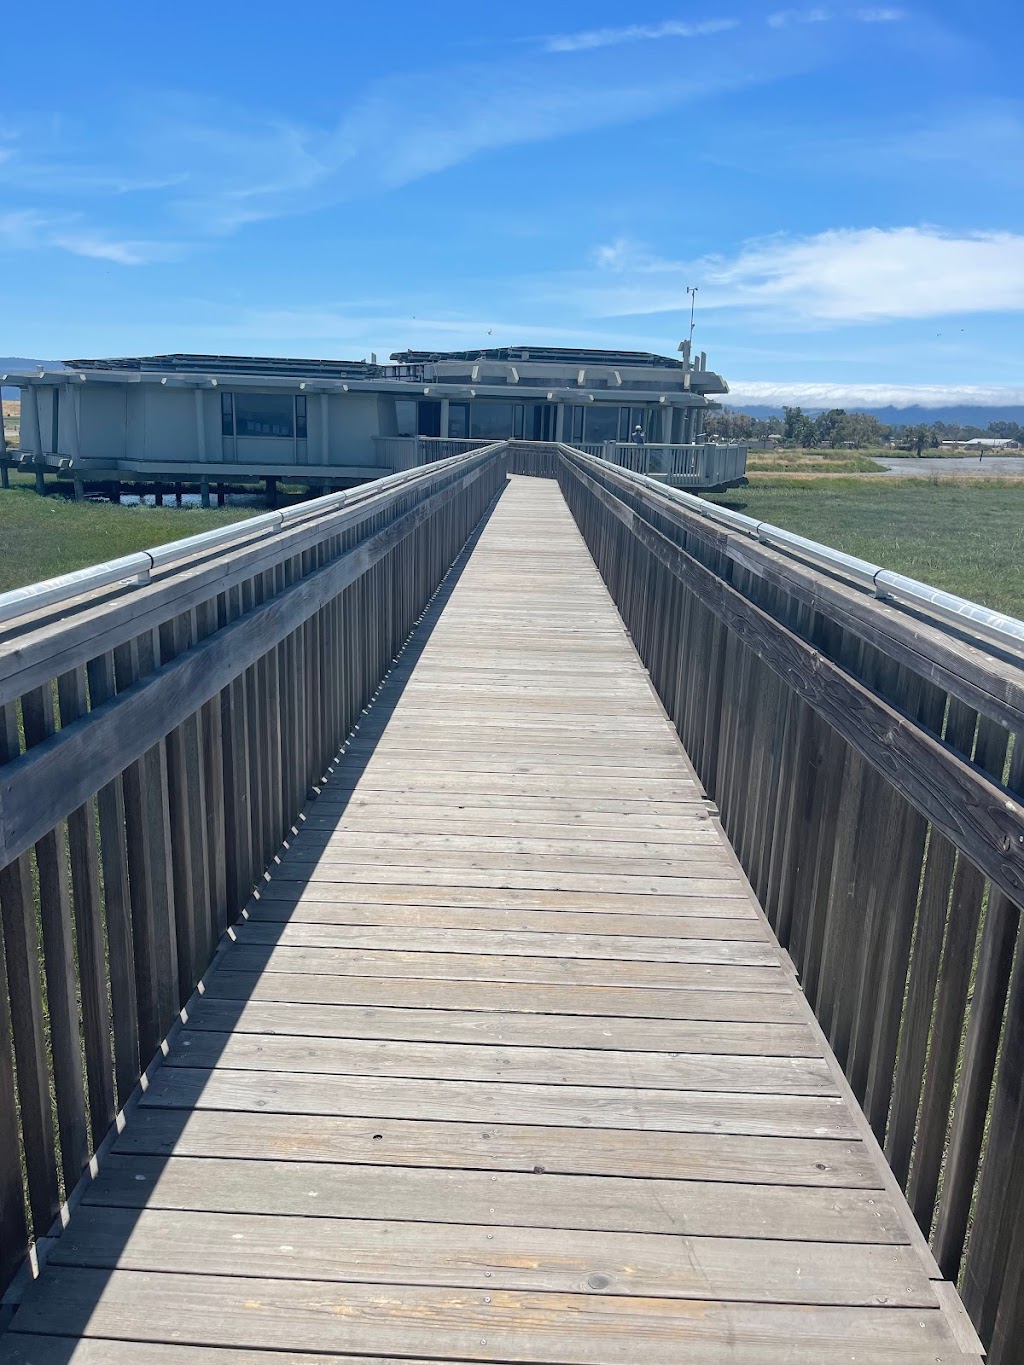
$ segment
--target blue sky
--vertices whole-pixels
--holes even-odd
[[[50,4],[41,21],[28,6],[9,7],[0,25],[0,353],[52,357],[180,350],[354,357],[408,346],[445,348],[530,341],[673,350],[688,328],[686,285],[698,285],[697,342],[742,398],[765,401],[967,397],[1024,403],[1024,100],[1019,93],[1024,11],[1014,0],[785,4],[742,1],[701,8],[660,1],[386,5],[221,6],[184,1],[175,7]]]

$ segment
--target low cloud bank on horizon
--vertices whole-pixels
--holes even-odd
[[[967,406],[988,407],[1024,407],[1024,388],[988,386],[904,385],[870,385],[757,381],[730,383],[730,394],[723,399],[726,406],[737,407],[749,406],[862,409],[923,407],[944,408]]]

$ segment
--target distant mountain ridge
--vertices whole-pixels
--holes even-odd
[[[46,361],[23,357],[0,357],[0,375],[12,371],[19,371],[43,368],[47,370],[58,370],[63,368],[62,363],[57,361]],[[13,386],[8,383],[2,386],[2,399],[17,399],[19,395],[19,390],[17,386]]]
[[[993,422],[1015,422],[1024,424],[1024,406],[1000,406],[960,404],[946,407],[929,407],[917,405],[908,407],[848,405],[847,411],[870,415],[889,426],[901,426],[930,425],[936,422],[958,425],[985,427]],[[725,404],[726,410],[761,419],[784,416],[782,407],[750,404]],[[812,417],[827,409],[807,406],[802,410]]]

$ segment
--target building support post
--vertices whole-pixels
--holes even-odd
[[[8,465],[5,458],[0,461],[0,489],[8,490],[10,486]]]
[[[163,487],[161,483],[157,482],[154,485],[154,507],[160,507],[163,505]]]
[[[267,476],[266,481],[266,498],[267,506],[272,509],[276,507],[277,503],[277,476]]]
[[[447,398],[441,398],[440,403],[440,418],[439,437],[447,439],[449,435],[449,414],[450,400]]]
[[[208,478],[203,478],[200,482],[200,488],[201,506],[204,508],[209,508],[211,504],[210,491],[210,484]]]
[[[196,386],[194,393],[197,452],[198,461],[205,463],[207,458],[205,419],[204,411],[203,390]]]
[[[699,444],[703,438],[704,416],[704,408],[698,408],[694,410],[694,432],[693,439],[695,444]]]
[[[663,411],[663,423],[662,440],[665,445],[674,445],[673,434],[674,423],[673,419],[675,410],[671,404],[665,404]]]
[[[218,483],[216,489],[216,497],[218,507],[223,507],[225,504],[225,487],[223,483]]]
[[[45,495],[46,491],[45,480],[42,463],[37,463],[35,467],[35,488],[38,495]]]
[[[556,410],[555,433],[555,438],[556,442],[561,442],[565,441],[565,425],[566,403],[559,403]]]
[[[75,501],[84,501],[85,495],[84,481],[79,477],[75,477],[73,481]]]
[[[320,402],[320,463],[326,467],[329,463],[329,394],[325,391],[319,394]]]

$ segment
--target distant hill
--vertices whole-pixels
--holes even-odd
[[[912,426],[920,424],[929,425],[936,422],[984,427],[993,422],[1009,421],[1024,424],[1024,406],[993,406],[961,404],[947,407],[930,407],[920,406],[902,407],[888,406],[884,407],[850,406],[846,410],[871,415],[888,426]],[[735,404],[726,406],[729,410],[762,419],[783,416],[783,407]],[[803,407],[808,416],[814,416],[825,410],[820,407]]]
[[[58,370],[63,368],[61,362],[55,361],[46,361],[22,357],[0,357],[0,374],[9,372],[42,367],[47,370]],[[7,384],[2,386],[2,399],[17,399],[19,395],[18,387]]]

